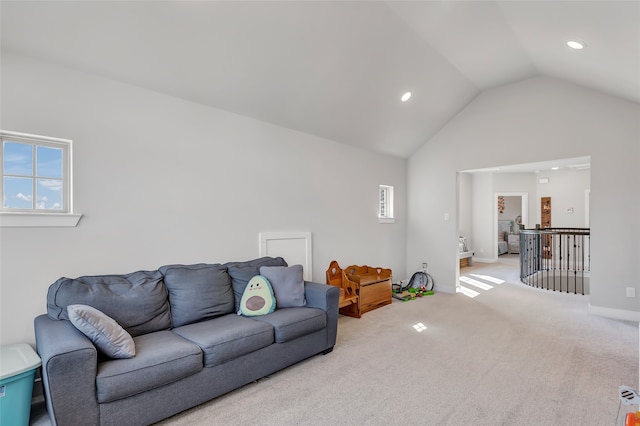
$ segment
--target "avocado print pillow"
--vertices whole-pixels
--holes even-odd
[[[274,311],[276,307],[276,302],[271,284],[266,277],[260,275],[256,275],[248,282],[241,299],[238,315],[253,316],[265,315]]]

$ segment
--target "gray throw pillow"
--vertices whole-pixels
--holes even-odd
[[[302,265],[294,265],[289,267],[279,266],[264,266],[260,267],[260,274],[268,279],[273,289],[276,300],[277,308],[298,307],[306,306],[303,273],[303,269]]]
[[[69,319],[74,326],[91,340],[97,348],[110,358],[130,358],[135,356],[135,346],[133,338],[112,318],[91,306],[76,304],[67,306],[67,311]]]

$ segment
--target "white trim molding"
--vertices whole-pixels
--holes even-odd
[[[396,219],[394,218],[383,218],[379,217],[378,220],[379,223],[384,224],[391,224],[395,223]]]
[[[596,306],[589,304],[588,309],[589,313],[596,315],[619,320],[629,321],[636,322],[640,323],[640,311],[632,311],[606,307]]]
[[[16,212],[0,212],[0,228],[17,227],[76,227],[82,216],[82,214],[61,213],[38,213]]]
[[[282,256],[288,263],[293,264],[292,262],[303,264],[303,276],[305,281],[312,281],[312,232],[262,232],[259,234],[260,244],[260,256],[271,256],[273,257]],[[303,253],[299,251],[301,246]],[[297,260],[294,256],[298,256]],[[286,257],[290,257],[289,261]]]
[[[473,262],[484,263],[497,263],[497,259],[493,258],[486,258],[473,256],[472,259]]]

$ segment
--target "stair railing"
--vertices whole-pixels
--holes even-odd
[[[520,281],[526,284],[538,288],[576,294],[588,294],[590,270],[590,228],[547,228],[536,230],[527,229],[520,231]]]

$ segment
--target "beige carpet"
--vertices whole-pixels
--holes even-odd
[[[588,297],[555,293],[531,288],[519,283],[514,264],[477,264],[462,270],[467,295],[438,294],[414,301],[394,303],[366,314],[360,320],[340,316],[337,345],[330,355],[315,357],[160,423],[166,425],[371,425],[614,425],[620,412],[635,408],[619,406],[618,385],[638,386],[638,325],[594,316],[587,313]],[[413,326],[420,323],[427,329],[419,333]]]

